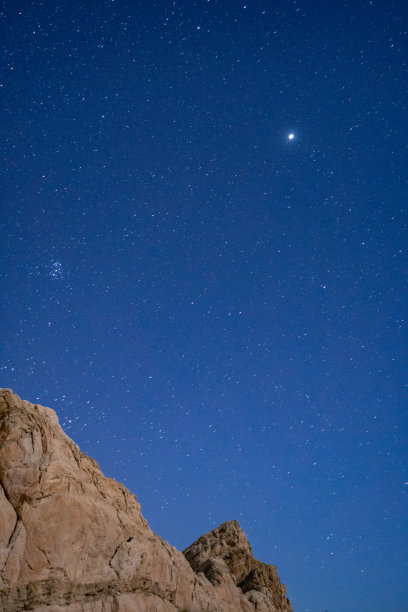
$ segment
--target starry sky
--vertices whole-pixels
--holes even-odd
[[[106,474],[125,483],[140,499],[145,517],[157,533],[181,549],[225,520],[239,519],[259,559],[276,565],[297,612],[408,612],[407,537],[407,308],[408,10],[403,0],[246,0],[71,0],[1,1],[1,237],[2,252],[1,383],[24,398],[56,408],[65,431],[100,464]]]

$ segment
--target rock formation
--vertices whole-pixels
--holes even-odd
[[[152,532],[142,514],[137,498],[121,484],[104,476],[96,462],[80,451],[78,447],[63,431],[54,410],[22,400],[9,389],[0,389],[0,609],[5,612],[28,610],[39,612],[170,612],[185,610],[189,612],[291,612],[292,608],[275,567],[255,560],[245,535],[236,521],[225,523],[215,530],[203,536],[185,551],[184,555]]]
[[[219,597],[223,598],[226,585],[230,584],[237,585],[249,601],[255,605],[255,610],[276,610],[288,612],[292,610],[292,606],[286,596],[286,586],[280,583],[279,575],[275,566],[263,563],[254,558],[251,547],[242,529],[237,521],[230,521],[223,524],[213,531],[202,536],[183,552],[185,556],[196,573],[203,573],[212,584],[218,588]],[[228,602],[228,589],[224,596]]]

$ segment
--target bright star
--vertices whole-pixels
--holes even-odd
[[[288,139],[291,140],[293,140],[295,136],[293,135],[295,134],[291,133],[288,135]]]

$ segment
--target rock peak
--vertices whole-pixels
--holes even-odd
[[[274,566],[264,564],[254,558],[249,543],[237,520],[228,521],[200,538],[182,553],[153,533],[143,516],[137,498],[121,484],[103,475],[96,461],[85,455],[63,431],[54,410],[21,399],[9,389],[0,389],[0,609],[6,612],[17,612],[28,609],[34,612],[175,612],[183,609],[192,612],[290,612],[292,608]]]
[[[281,584],[276,567],[257,560],[253,555],[251,547],[244,532],[237,520],[225,522],[215,529],[202,536],[183,552],[195,572],[202,572],[214,586],[219,587],[229,579],[246,594],[248,600],[255,605],[255,609],[291,611],[292,607],[286,596],[286,587]],[[272,601],[273,607],[269,607]]]

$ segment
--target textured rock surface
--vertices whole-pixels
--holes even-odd
[[[183,552],[196,573],[202,572],[211,583],[218,588],[220,596],[224,599],[223,584],[230,579],[244,594],[248,601],[254,604],[256,610],[275,610],[281,612],[292,612],[292,607],[286,595],[286,587],[280,581],[276,567],[272,565],[268,565],[255,559],[250,545],[245,534],[237,521],[230,521],[222,524],[216,529],[202,536]],[[228,592],[226,596],[228,601]]]
[[[245,535],[236,522],[227,523],[201,538],[186,551],[187,557],[152,532],[143,516],[137,499],[121,484],[104,476],[95,461],[81,452],[78,447],[63,431],[53,410],[24,401],[7,389],[0,391],[0,609],[9,612],[28,610],[39,612],[173,612],[177,610],[216,612],[254,611],[285,612],[292,609],[286,597],[275,568],[255,560]]]

